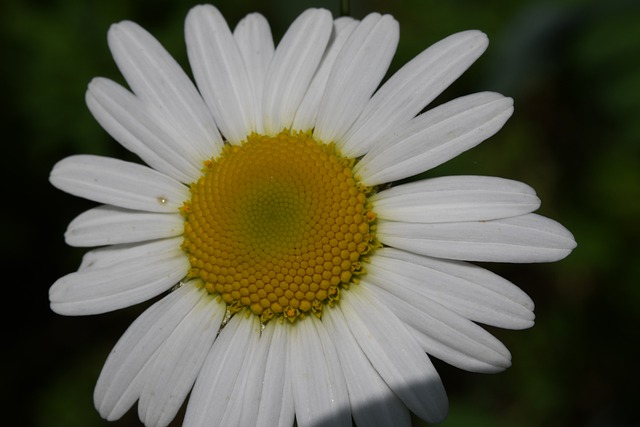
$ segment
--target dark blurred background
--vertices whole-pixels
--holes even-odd
[[[488,266],[522,287],[536,302],[537,325],[526,331],[491,330],[512,350],[513,366],[505,372],[492,375],[466,373],[435,360],[450,397],[450,416],[441,426],[550,426],[638,426],[639,380],[640,226],[640,1],[437,0],[352,0],[351,13],[357,19],[372,11],[393,14],[400,23],[401,41],[391,70],[395,70],[434,42],[454,32],[473,28],[485,31],[491,40],[487,53],[433,104],[472,92],[494,90],[515,98],[515,114],[497,136],[428,174],[482,174],[512,178],[533,185],[543,202],[540,213],[558,220],[575,234],[579,247],[566,259],[554,264]],[[69,221],[92,204],[56,190],[47,182],[52,164],[70,154],[89,153],[123,157],[125,153],[92,118],[84,104],[84,93],[90,78],[101,75],[123,82],[107,48],[106,33],[111,23],[126,19],[140,23],[158,38],[188,70],[183,35],[184,16],[196,2],[160,0],[50,1],[2,0],[0,11],[1,74],[3,191],[2,227],[5,291],[2,396],[2,425],[34,427],[139,426],[135,409],[114,425],[100,419],[92,404],[93,386],[109,350],[145,305],[104,315],[70,318],[53,314],[48,307],[48,287],[59,277],[75,270],[84,251],[66,246],[62,236]],[[268,17],[277,41],[290,23],[306,7],[324,7],[339,15],[339,1],[221,0],[215,3],[233,27],[245,14],[256,11]]]

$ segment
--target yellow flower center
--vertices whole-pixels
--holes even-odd
[[[206,162],[201,178],[191,186],[192,199],[181,208],[186,220],[183,249],[187,253],[191,266],[189,278],[199,278],[208,292],[220,296],[232,315],[246,306],[265,323],[277,315],[293,321],[310,313],[320,317],[325,305],[333,305],[339,298],[340,290],[357,281],[356,276],[362,273],[361,259],[377,244],[374,237],[375,217],[367,202],[367,195],[372,189],[359,183],[352,171],[354,160],[341,157],[333,144],[324,144],[313,139],[310,133],[284,131],[275,136],[252,134],[239,146],[226,145],[220,157]]]

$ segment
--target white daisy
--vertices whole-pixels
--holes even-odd
[[[138,401],[139,417],[146,426],[167,426],[191,392],[183,425],[250,426],[311,426],[327,421],[332,425],[410,425],[410,411],[428,422],[440,422],[447,414],[447,395],[428,355],[473,372],[497,372],[511,365],[509,351],[477,323],[512,329],[529,328],[534,320],[532,300],[512,283],[467,261],[500,262],[543,262],[564,259],[576,245],[572,235],[558,223],[533,213],[541,203],[530,186],[506,179],[474,176],[439,177],[396,186],[389,183],[424,172],[475,146],[498,131],[513,112],[512,99],[488,91],[459,98],[419,114],[487,49],[487,37],[479,31],[460,32],[432,45],[379,86],[389,66],[399,38],[398,23],[389,15],[370,14],[360,21],[345,17],[334,20],[327,10],[309,9],[298,17],[275,48],[267,21],[259,13],[246,16],[232,32],[218,10],[206,4],[192,9],[186,18],[186,45],[196,85],[152,36],[132,21],[113,25],[108,34],[109,47],[131,90],[101,77],[91,81],[85,99],[96,120],[119,142],[147,165],[83,154],[64,159],[53,167],[50,180],[58,189],[102,204],[72,220],[64,237],[71,246],[101,247],[87,252],[78,271],[59,279],[50,289],[51,309],[63,315],[87,315],[120,309],[165,294],[130,326],[108,357],[94,392],[95,404],[103,418],[117,420]]]

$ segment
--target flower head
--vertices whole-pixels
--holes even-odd
[[[370,14],[361,21],[346,17],[333,19],[327,10],[309,9],[296,18],[276,48],[267,22],[259,13],[246,16],[232,31],[214,6],[193,7],[186,18],[186,42],[195,84],[150,33],[130,21],[113,25],[109,32],[109,47],[130,89],[101,77],[91,81],[85,100],[96,119],[118,142],[142,159],[143,164],[84,154],[61,160],[50,173],[53,186],[101,204],[72,220],[65,236],[69,245],[91,247],[77,271],[59,279],[50,289],[51,309],[65,315],[95,314],[115,310],[164,295],[135,320],[110,353],[96,386],[94,400],[102,417],[117,420],[138,401],[139,416],[146,426],[167,426],[190,393],[184,425],[292,425],[294,417],[302,427],[329,421],[333,425],[390,425],[410,425],[410,412],[433,423],[447,415],[447,395],[428,355],[469,371],[496,372],[510,366],[510,352],[477,323],[515,329],[533,325],[533,302],[514,284],[468,261],[509,262],[542,262],[563,259],[576,246],[572,235],[557,222],[533,213],[541,205],[533,189],[522,183],[494,177],[451,176],[394,184],[445,162],[496,133],[514,111],[512,99],[488,91],[461,97],[421,113],[426,106],[460,75],[487,49],[487,37],[477,30],[457,33],[431,46],[382,83],[398,42],[398,23],[389,15]]]

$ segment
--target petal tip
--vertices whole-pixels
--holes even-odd
[[[112,47],[112,43],[120,41],[120,39],[127,36],[131,36],[132,32],[147,32],[136,23],[127,19],[122,21],[111,24],[107,32],[107,38],[109,46]]]

